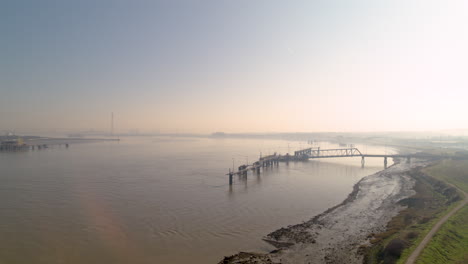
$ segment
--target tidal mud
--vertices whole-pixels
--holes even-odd
[[[413,168],[419,166],[426,166],[427,162],[419,161],[408,164],[403,162],[395,164],[387,169],[365,177],[355,184],[353,191],[342,203],[303,223],[282,228],[267,235],[264,239],[279,249],[267,254],[247,253],[243,252],[223,259],[220,263],[327,263],[331,264],[346,263],[353,264],[362,263],[363,257],[359,250],[361,245],[368,245],[373,234],[385,231],[387,223],[405,207],[397,202],[415,194],[413,189],[415,182],[407,173]]]

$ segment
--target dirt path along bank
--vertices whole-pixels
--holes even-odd
[[[423,250],[432,238],[444,223],[453,215],[463,207],[468,204],[468,193],[465,192],[455,186],[451,184],[447,183],[449,185],[450,185],[455,188],[465,196],[465,199],[457,206],[450,211],[444,216],[433,226],[429,232],[420,243],[417,247],[411,254],[408,258],[405,264],[414,264],[417,259]]]

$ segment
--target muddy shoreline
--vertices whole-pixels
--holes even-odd
[[[410,164],[398,161],[387,169],[365,177],[355,184],[353,190],[343,202],[331,208],[303,223],[281,228],[267,235],[264,240],[278,248],[268,254],[247,253],[243,252],[223,259],[220,263],[328,263],[333,264],[344,263],[357,264],[363,262],[363,256],[359,249],[361,245],[368,245],[373,234],[385,231],[387,223],[405,207],[397,203],[401,200],[409,197],[415,194],[413,189],[415,182],[408,174],[411,169],[420,166],[427,166],[429,162],[415,161]]]

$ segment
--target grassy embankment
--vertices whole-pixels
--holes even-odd
[[[409,198],[401,201],[399,203],[408,207],[403,210],[388,223],[386,232],[378,234],[372,234],[371,238],[371,246],[363,246],[361,251],[365,254],[365,263],[403,263],[411,252],[417,246],[438,219],[444,215],[458,203],[463,197],[456,189],[446,184],[445,181],[449,182],[457,186],[454,181],[449,181],[445,178],[436,176],[434,171],[430,171],[442,165],[438,165],[425,169],[415,169],[410,172],[412,177],[416,180],[415,188],[416,194]],[[447,177],[453,178],[457,178],[459,184],[468,183],[468,179],[462,176],[457,177],[446,168],[452,168],[451,162],[465,164],[466,168],[460,168],[460,171],[468,173],[468,160],[461,160],[457,161],[444,161],[439,164],[445,164],[441,174]],[[458,214],[453,217],[463,218]],[[461,225],[457,221],[456,226]],[[435,263],[433,262],[421,262],[424,263]]]
[[[435,235],[423,251],[416,262],[418,264],[447,264],[451,263],[456,264],[468,263],[468,206],[465,206],[449,219],[440,229]],[[468,194],[468,160],[444,160],[438,164],[424,170],[429,176],[451,183]]]

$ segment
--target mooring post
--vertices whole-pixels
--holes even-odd
[[[387,169],[387,156],[385,156],[384,159],[384,168]]]
[[[232,181],[233,183],[232,179],[233,173],[229,167],[229,174],[228,172],[229,178],[229,185],[232,185]]]
[[[407,163],[410,163],[411,161],[411,156],[407,156]]]

